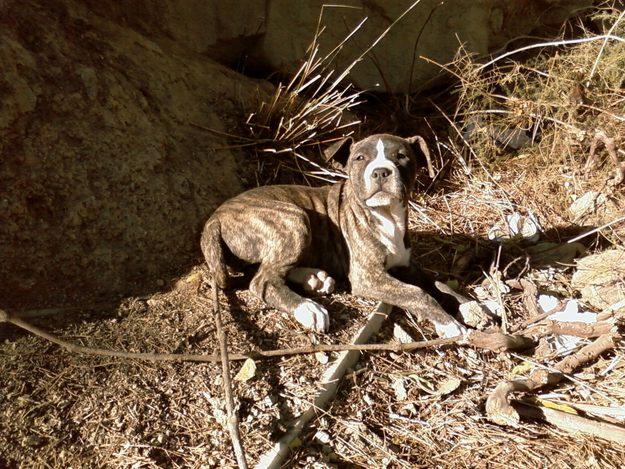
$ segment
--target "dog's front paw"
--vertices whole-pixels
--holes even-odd
[[[294,315],[297,321],[306,328],[322,333],[328,331],[329,327],[329,315],[327,310],[322,306],[311,300],[305,300],[298,305],[294,311]]]
[[[461,324],[457,321],[452,319],[452,321],[444,324],[436,322],[434,323],[436,332],[440,338],[450,338],[468,334],[468,329]]]
[[[323,270],[319,270],[311,273],[305,280],[303,285],[306,292],[310,293],[328,295],[326,294],[331,294],[334,290],[335,284],[335,280],[324,271]]]

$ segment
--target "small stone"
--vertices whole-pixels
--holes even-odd
[[[403,344],[414,342],[414,338],[407,332],[398,324],[394,324],[393,333],[394,338]]]
[[[314,355],[317,361],[323,365],[326,365],[329,361],[329,359],[328,354],[327,354],[323,352],[316,352]]]
[[[318,441],[323,444],[329,444],[331,440],[331,438],[329,434],[325,431],[317,431],[314,437],[314,439]]]

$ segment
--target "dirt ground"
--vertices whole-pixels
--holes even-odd
[[[8,467],[222,467],[235,465],[224,421],[225,413],[219,364],[156,363],[77,355],[12,328],[3,330],[4,341],[0,346],[0,465]],[[625,451],[611,444],[579,435],[573,436],[544,423],[524,420],[518,429],[495,426],[486,419],[484,405],[487,394],[500,381],[511,377],[510,371],[524,360],[524,355],[476,351],[467,347],[404,353],[365,354],[343,382],[334,403],[305,430],[286,465],[292,467],[525,467],[531,465],[566,467],[623,467]],[[212,353],[217,345],[208,287],[197,288],[201,274],[197,268],[183,280],[163,288],[163,293],[141,298],[126,298],[117,305],[77,311],[63,320],[59,314],[31,320],[69,341],[96,347],[130,351]],[[255,462],[284,433],[290,421],[314,398],[317,382],[326,367],[314,354],[259,361],[254,379],[235,383],[242,435],[249,460]],[[221,299],[231,352],[309,345],[314,336],[304,333],[290,317],[262,305],[244,289],[235,289]],[[620,349],[575,375],[586,387],[570,381],[546,392],[568,399],[612,405],[624,402],[625,351]],[[331,333],[314,339],[326,343],[347,343],[374,305],[345,294],[335,294],[321,300],[332,313]],[[429,260],[425,268],[445,272],[454,262],[455,253],[436,236],[418,233],[417,255]],[[431,329],[404,311],[394,310],[376,341],[393,341],[393,328],[397,323],[416,340],[435,337]],[[476,263],[487,262],[494,251],[477,248]],[[513,324],[527,313],[515,309]],[[413,212],[413,229],[424,223]],[[398,379],[406,392],[398,396]],[[234,374],[242,367],[240,362],[233,365]],[[520,304],[520,293],[510,302]],[[458,383],[445,392],[449,381]]]

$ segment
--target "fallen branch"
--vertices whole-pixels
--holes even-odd
[[[249,358],[256,359],[264,359],[321,352],[361,351],[374,352],[384,351],[397,353],[408,352],[419,349],[440,347],[452,345],[471,346],[498,352],[509,350],[519,350],[526,349],[534,345],[533,341],[527,337],[519,335],[509,335],[496,332],[492,333],[473,331],[467,336],[462,335],[454,337],[406,343],[364,344],[323,344],[285,349],[265,350],[256,350],[240,353],[228,353],[228,361],[241,361]],[[35,335],[58,345],[71,352],[91,355],[151,361],[186,362],[201,362],[218,363],[222,361],[218,353],[208,354],[183,354],[127,352],[82,346],[66,341],[0,309],[0,322],[7,322],[30,332]]]
[[[610,423],[593,420],[582,416],[545,407],[538,407],[519,402],[513,402],[514,409],[520,414],[526,417],[544,420],[565,431],[575,434],[583,434],[588,435],[615,443],[625,445],[625,428]]]
[[[541,337],[554,334],[563,335],[568,335],[583,338],[595,338],[612,332],[616,332],[617,327],[615,323],[605,321],[589,324],[577,322],[563,322],[548,320],[529,327],[523,334],[534,337]]]
[[[554,366],[556,372],[551,372],[542,368],[534,370],[527,379],[505,381],[499,384],[487,399],[486,410],[488,418],[496,424],[515,426],[519,423],[519,413],[510,405],[509,396],[511,392],[529,392],[546,385],[552,385],[561,381],[565,374],[569,374],[578,367],[596,358],[606,351],[614,349],[620,337],[616,332],[603,335],[590,344],[587,345],[575,353],[568,356]]]
[[[221,317],[221,310],[219,302],[217,282],[213,276],[212,286],[213,298],[213,306],[216,326],[220,347],[222,370],[223,385],[226,403],[226,407],[228,416],[228,428],[238,467],[241,469],[247,469],[247,463],[240,437],[238,417],[235,409],[230,374],[226,335],[223,329]]]

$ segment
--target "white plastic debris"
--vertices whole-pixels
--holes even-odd
[[[314,355],[316,359],[320,364],[324,365],[328,363],[329,361],[329,355],[324,352],[316,352]]]
[[[315,433],[314,438],[316,440],[323,444],[329,444],[331,440],[331,438],[328,432],[321,430],[320,430]]]
[[[552,295],[542,294],[538,298],[538,304],[542,310],[546,313],[552,311],[558,306],[560,302],[558,298]]]
[[[522,239],[531,242],[535,242],[539,240],[541,228],[534,215],[530,213],[526,216],[522,215],[518,212],[514,212],[506,216],[505,223],[497,224],[490,229],[488,235],[488,239],[499,242],[514,239]]]
[[[483,301],[483,306],[492,314],[498,317],[502,317],[504,315],[505,311],[504,307],[502,305],[499,301],[492,299],[488,299]]]

